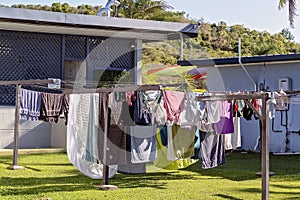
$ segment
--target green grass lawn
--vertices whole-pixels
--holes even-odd
[[[14,199],[28,199],[32,200],[48,198],[52,200],[63,199],[122,199],[137,199],[141,200],[148,199],[228,199],[236,200],[241,199],[261,199],[261,178],[254,174],[260,170],[260,155],[252,153],[248,154],[243,154],[236,152],[227,156],[227,163],[219,167],[207,170],[202,170],[199,162],[183,170],[169,170],[157,169],[152,165],[148,165],[148,170],[147,174],[141,175],[127,175],[117,174],[110,180],[109,184],[118,186],[118,190],[112,191],[103,191],[95,188],[95,185],[100,185],[103,180],[93,180],[81,174],[68,160],[67,155],[63,153],[55,154],[27,155],[19,156],[19,165],[25,166],[27,170],[21,171],[15,171],[7,170],[6,167],[12,163],[12,156],[0,156],[0,171],[1,177],[0,182],[1,200]],[[270,156],[271,171],[275,172],[276,175],[270,178],[270,199],[300,199],[300,156]]]

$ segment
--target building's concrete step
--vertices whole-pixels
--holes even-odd
[[[66,152],[66,149],[64,148],[38,148],[36,149],[19,149],[18,152],[19,155],[33,154],[37,154],[52,153],[59,153]],[[13,149],[0,149],[0,156],[8,156],[13,155]]]

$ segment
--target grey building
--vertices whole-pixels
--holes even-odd
[[[300,54],[288,54],[286,55],[273,55],[246,57],[241,58],[242,63],[248,72],[250,76],[243,70],[239,62],[238,58],[226,58],[210,59],[183,61],[179,61],[178,64],[183,65],[194,65],[200,67],[205,67],[207,72],[207,89],[211,92],[220,92],[258,91],[266,88],[269,92],[284,90],[300,90]],[[270,121],[270,152],[278,152],[282,153],[287,152],[300,152],[300,120],[299,116],[300,110],[300,104],[296,102],[300,95],[295,95],[290,98],[290,103],[286,109],[281,111],[276,111],[275,118]],[[256,150],[259,136],[259,120],[246,121],[243,117],[241,121],[242,148],[248,150]]]
[[[0,80],[23,80],[57,78],[71,82],[79,79],[84,83],[91,83],[98,84],[99,76],[106,71],[129,71],[132,75],[135,84],[142,84],[141,68],[142,64],[142,42],[146,42],[179,39],[190,37],[197,37],[199,26],[191,24],[129,19],[98,16],[91,16],[12,8],[0,8]],[[20,148],[34,148],[65,147],[65,127],[62,120],[59,124],[53,124],[21,120],[20,133]],[[12,148],[13,144],[15,101],[15,86],[0,86],[0,148]]]

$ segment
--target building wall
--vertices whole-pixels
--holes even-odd
[[[21,120],[20,125],[20,133],[19,148],[47,148],[51,147],[51,124],[39,121],[34,122],[32,121]],[[1,137],[0,144],[0,149],[7,148],[13,148],[14,134],[15,110],[15,106],[0,106],[0,139]]]
[[[280,78],[289,77],[292,81],[292,90],[300,90],[300,79],[298,78],[300,75],[300,63],[290,63],[270,64],[266,63],[265,65],[261,64],[246,66],[247,69],[259,87],[259,84],[265,81],[265,85],[269,87],[271,91],[278,90],[278,81]],[[207,68],[207,86],[209,91],[253,91],[254,88],[250,80],[246,75],[242,68],[237,66],[228,67],[211,68]],[[257,139],[259,138],[259,121],[254,119],[250,121],[241,120],[242,146],[242,149],[253,150],[257,143]],[[286,152],[286,135],[285,127],[281,126],[280,112],[276,111],[274,122],[274,129],[283,131],[279,133],[272,131],[272,119],[270,122],[270,152]],[[297,131],[300,130],[300,118],[298,117],[300,112],[300,104],[291,104],[288,113],[288,129]],[[297,134],[291,134],[287,137],[289,140],[289,145],[288,143],[289,152],[300,152],[300,136]],[[284,116],[283,120],[285,120]]]

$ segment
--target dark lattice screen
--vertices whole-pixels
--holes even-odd
[[[134,68],[134,52],[132,48],[133,40],[125,39],[110,38],[98,37],[91,37],[89,40],[89,47],[90,51],[89,56],[89,64],[88,62],[89,67],[97,69],[104,69],[108,68],[112,70],[117,70],[130,69]]]
[[[67,35],[65,37],[65,43],[62,42],[63,35],[9,31],[0,31],[0,80],[22,80],[37,79],[58,78],[62,78],[62,49],[65,49],[65,60],[87,60],[88,71],[92,74],[94,70],[104,69],[115,70],[131,69],[134,68],[134,53],[133,40],[112,38],[98,37],[75,36]],[[0,86],[0,105],[14,105],[15,101],[15,86]],[[86,55],[88,51],[90,53]]]
[[[61,35],[47,34],[33,33],[9,31],[0,31],[0,80],[22,80],[35,79],[60,78],[62,77],[61,66]],[[13,105],[15,102],[15,91],[12,86],[0,86],[0,105]]]
[[[87,45],[87,38],[83,36],[75,36],[67,35],[65,41],[65,59],[68,60],[75,60],[79,59],[83,60],[86,59]]]

